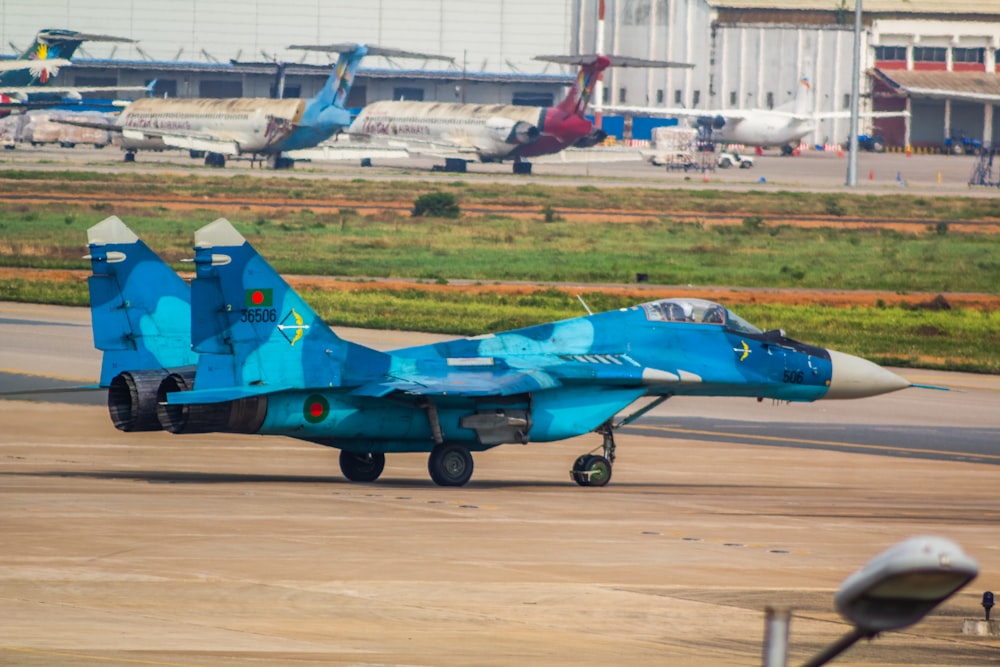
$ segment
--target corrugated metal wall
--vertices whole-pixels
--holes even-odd
[[[0,40],[4,54],[14,54],[8,41],[25,48],[41,28],[62,28],[130,37],[139,41],[139,48],[155,60],[207,61],[209,56],[223,62],[236,58],[250,62],[275,56],[298,62],[304,53],[284,50],[290,44],[354,41],[453,56],[460,69],[464,60],[473,71],[542,71],[545,65],[531,59],[540,53],[566,53],[573,32],[574,0],[369,0],[349,3],[312,0],[39,0],[30,2],[0,2]],[[141,52],[132,46],[90,43],[84,47],[90,56],[119,58],[142,59]],[[325,55],[306,55],[306,62],[325,62]]]

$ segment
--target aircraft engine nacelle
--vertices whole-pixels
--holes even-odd
[[[704,128],[713,130],[717,130],[721,129],[725,126],[726,122],[724,117],[720,115],[715,116],[701,116],[697,118],[696,125],[700,128]]]
[[[108,407],[112,422],[117,429],[128,432],[151,431],[163,430],[157,415],[157,399],[159,387],[170,372],[163,370],[124,371],[113,378],[108,388]]]
[[[514,121],[507,118],[496,117],[486,120],[486,127],[491,136],[498,141],[509,144],[517,144],[522,145],[534,143],[540,136],[540,132],[536,126],[524,121]]]
[[[187,391],[193,388],[195,375],[194,370],[186,370],[172,373],[162,380],[158,388],[156,409],[159,422],[163,429],[175,434],[222,432],[233,433],[256,433],[262,425],[267,413],[267,396],[250,397],[231,401],[203,404],[167,404],[167,395],[171,393]]]
[[[591,132],[577,141],[574,146],[578,148],[589,148],[604,142],[608,135],[605,131],[597,129]]]

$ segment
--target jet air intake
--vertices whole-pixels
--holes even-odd
[[[604,130],[596,129],[591,132],[577,141],[574,146],[578,148],[589,148],[604,142],[608,135]]]
[[[725,126],[726,122],[725,118],[720,115],[715,116],[700,116],[695,120],[698,127],[714,130],[720,130]]]
[[[540,136],[540,132],[536,126],[524,121],[514,121],[507,118],[496,117],[486,120],[486,128],[494,139],[505,143],[523,145],[534,143]]]

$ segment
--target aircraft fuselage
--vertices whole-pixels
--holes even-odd
[[[727,120],[726,124],[714,133],[714,137],[718,142],[758,146],[781,146],[798,143],[803,137],[813,131],[814,127],[812,123],[797,119],[786,114],[762,112],[759,114],[741,119]]]
[[[167,99],[145,98],[134,101],[123,111],[117,125],[122,129],[122,147],[126,150],[161,150],[165,148],[195,148],[211,151],[213,145],[231,144],[237,150],[220,152],[271,154],[315,144],[317,137],[328,138],[337,128],[319,113],[315,119],[308,119],[307,100],[299,99],[276,100],[263,98],[211,99]],[[339,117],[333,121],[345,121]]]

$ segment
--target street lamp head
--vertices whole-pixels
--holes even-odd
[[[884,631],[901,629],[917,622],[939,604],[954,594],[978,575],[978,564],[950,539],[934,536],[919,536],[905,540],[875,557],[860,570],[846,579],[835,596],[836,607],[841,615],[855,624],[862,633],[872,635]]]

